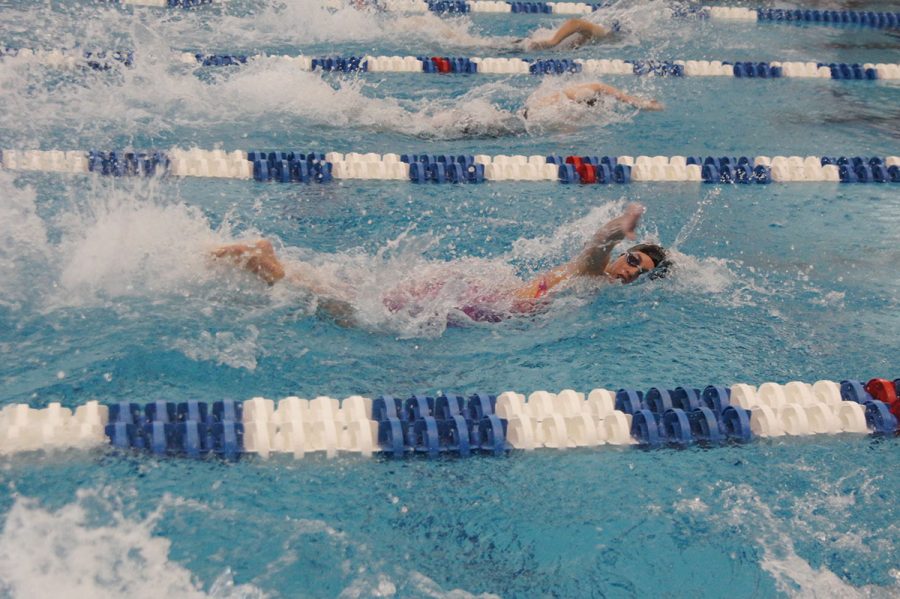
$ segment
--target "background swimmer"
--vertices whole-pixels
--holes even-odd
[[[568,86],[562,90],[545,93],[535,92],[526,100],[523,117],[527,118],[528,110],[536,110],[557,107],[568,101],[593,106],[603,97],[609,97],[642,110],[659,111],[664,110],[664,105],[656,100],[642,98],[630,95],[613,86],[599,82],[588,82]]]
[[[532,33],[530,37],[514,41],[514,47],[527,51],[555,48],[568,40],[567,47],[576,48],[584,45],[596,43],[613,35],[613,30],[598,24],[579,18],[571,18],[566,21],[548,38],[536,38],[536,33]]]
[[[552,293],[576,278],[583,277],[625,284],[633,282],[643,274],[668,267],[665,250],[656,244],[637,244],[611,261],[612,250],[622,239],[635,239],[635,230],[644,211],[642,204],[629,204],[623,214],[602,226],[575,258],[528,281],[502,287],[493,286],[491,281],[472,280],[462,275],[460,282],[446,279],[412,280],[387,292],[382,298],[383,307],[390,313],[420,309],[423,303],[453,287],[457,310],[473,321],[497,322],[515,315],[531,314],[546,307]],[[286,264],[279,260],[271,243],[265,239],[252,244],[233,244],[214,249],[213,258],[226,260],[254,274],[271,286],[281,281],[312,293],[325,313],[342,325],[355,326],[354,309],[356,290],[349,285],[339,285],[319,275],[313,265],[298,261]]]
[[[506,49],[514,51],[529,51],[550,49],[564,44],[568,48],[577,48],[581,46],[595,43],[613,36],[615,30],[581,18],[569,18],[548,37],[540,29],[525,38],[513,39]],[[464,29],[450,26],[443,19],[432,14],[402,16],[398,14],[391,14],[391,21],[402,29],[413,31],[424,28],[438,29],[445,42],[462,46],[480,46],[484,45],[480,40]],[[350,5],[357,10],[380,12],[385,11],[376,0],[352,0]],[[498,47],[506,45],[501,43]]]
[[[566,86],[562,89],[539,89],[530,95],[519,110],[513,112],[497,107],[490,115],[489,120],[458,108],[442,111],[430,117],[433,132],[456,133],[458,137],[474,137],[493,138],[527,133],[529,120],[539,121],[542,129],[555,128],[560,125],[569,124],[566,115],[567,105],[593,107],[605,99],[629,105],[640,110],[659,111],[664,110],[664,105],[659,101],[631,95],[616,87],[600,82],[586,82]],[[429,137],[431,133],[422,131],[419,137]]]

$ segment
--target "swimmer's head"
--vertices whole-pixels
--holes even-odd
[[[637,244],[626,251],[608,265],[605,272],[609,277],[617,279],[624,283],[629,283],[634,281],[641,275],[645,273],[651,273],[651,278],[659,278],[665,275],[665,270],[670,265],[665,249],[655,244]]]

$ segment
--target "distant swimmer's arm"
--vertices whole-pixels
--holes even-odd
[[[587,103],[596,97],[605,95],[610,96],[621,102],[626,103],[640,109],[647,110],[662,110],[664,107],[661,103],[655,100],[650,100],[630,95],[619,89],[610,85],[598,82],[592,82],[573,85],[568,87],[563,90],[563,94],[570,100],[581,103]]]
[[[575,276],[600,276],[604,274],[613,248],[625,238],[635,239],[634,231],[645,208],[641,204],[633,203],[628,205],[624,214],[608,222],[596,232],[577,257],[566,263],[536,277],[524,285],[516,289],[513,294],[516,299],[531,300],[539,298],[561,283]]]
[[[580,35],[580,43],[601,39],[610,35],[611,30],[598,24],[579,18],[572,18],[563,23],[550,39],[546,40],[533,40],[529,42],[528,49],[535,50],[552,48],[560,44],[567,38],[573,35]]]

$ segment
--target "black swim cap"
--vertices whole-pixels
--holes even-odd
[[[654,267],[658,267],[662,262],[666,261],[667,255],[664,248],[655,244],[645,244],[641,243],[631,247],[628,251],[633,252],[637,251],[648,255],[654,263]]]

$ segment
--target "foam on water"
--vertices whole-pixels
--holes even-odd
[[[216,270],[210,268],[209,250],[230,239],[228,223],[214,231],[200,209],[181,202],[161,199],[157,188],[159,181],[101,181],[85,195],[68,201],[63,209],[44,220],[37,213],[39,201],[33,187],[15,185],[13,173],[0,172],[0,216],[0,267],[5,272],[0,281],[0,306],[20,311],[27,299],[31,310],[53,310],[61,307],[101,305],[111,298],[143,297],[157,300],[174,295],[184,299],[216,279]]]
[[[36,214],[35,195],[34,189],[17,187],[14,183],[14,177],[7,173],[0,172],[0,306],[13,310],[20,310],[22,303],[32,299],[35,287],[34,280],[41,279],[40,270],[32,270],[31,264],[46,264],[50,259],[52,250],[47,238],[47,231],[44,221]]]
[[[235,69],[204,70],[199,78],[195,68],[180,63],[179,35],[191,35],[194,41],[186,46],[202,51],[227,42],[226,52],[266,43],[298,45],[326,38],[331,41],[404,39],[415,46],[421,36],[431,36],[435,42],[488,47],[509,42],[470,34],[471,21],[467,18],[449,19],[430,14],[413,16],[381,15],[346,8],[336,11],[305,2],[263,4],[251,15],[198,11],[158,13],[139,10],[133,15],[110,9],[75,9],[70,20],[47,8],[31,13],[12,11],[16,31],[35,38],[21,43],[38,47],[121,48],[134,50],[136,58],[133,68],[111,60],[109,71],[77,70],[71,73],[20,62],[0,62],[0,96],[6,108],[0,116],[0,123],[9,147],[70,147],[73,139],[100,146],[126,144],[136,137],[153,140],[178,134],[185,144],[199,121],[207,128],[258,127],[260,122],[283,123],[293,117],[329,127],[355,127],[433,139],[475,138],[569,130],[587,125],[597,128],[631,119],[636,111],[612,102],[600,102],[593,108],[569,102],[554,110],[533,110],[526,123],[514,108],[522,105],[522,90],[501,82],[476,86],[461,97],[417,101],[396,99],[377,91],[370,77],[345,78],[300,72],[291,63],[263,59]],[[538,88],[538,94],[553,92],[572,82],[584,81],[587,77],[546,78]],[[609,18],[657,15],[657,11],[619,5],[610,9]],[[653,82],[643,81],[627,86],[652,91]],[[255,19],[255,27],[247,27],[248,18]],[[642,24],[636,35],[652,27]],[[503,107],[512,100],[513,109]]]
[[[568,101],[549,109],[531,110],[527,121],[514,109],[505,109],[502,104],[522,104],[522,90],[506,83],[490,82],[478,85],[460,97],[415,100],[376,96],[375,85],[364,78],[324,77],[320,74],[298,71],[292,64],[272,59],[255,61],[233,72],[219,70],[200,80],[190,68],[167,61],[142,61],[132,69],[115,67],[115,73],[85,73],[81,83],[61,84],[50,96],[28,84],[36,75],[24,65],[6,71],[9,89],[16,89],[3,96],[10,109],[0,120],[2,128],[16,131],[10,145],[24,148],[45,146],[45,131],[68,131],[102,146],[141,136],[152,139],[178,131],[193,130],[199,121],[212,128],[238,125],[249,129],[259,122],[281,123],[296,117],[316,126],[357,128],[374,132],[387,131],[428,139],[449,139],[491,137],[572,130],[588,126],[597,128],[631,119],[636,111],[610,99],[591,107]],[[551,94],[586,77],[545,79],[534,96]],[[17,115],[27,112],[32,116],[24,123]]]
[[[488,593],[475,595],[459,588],[446,589],[425,574],[384,556],[383,552],[320,519],[259,513],[253,517],[261,524],[276,525],[284,535],[276,548],[278,552],[269,562],[249,561],[241,572],[253,582],[236,584],[227,566],[213,581],[203,581],[172,557],[172,541],[159,533],[169,520],[199,514],[206,523],[247,517],[231,509],[165,493],[145,516],[133,514],[139,495],[129,488],[113,487],[96,489],[78,489],[74,500],[56,509],[45,508],[36,499],[16,496],[4,519],[0,533],[0,594],[21,597],[129,597],[153,599],[162,596],[197,598],[246,599],[269,597],[268,588],[286,583],[291,588],[320,596],[320,583],[339,590],[336,596],[348,599],[368,597],[427,597],[437,599],[494,599],[498,596]],[[301,573],[309,566],[308,559],[320,560],[337,559],[328,573],[317,579]],[[192,557],[207,562],[209,555]]]
[[[252,14],[225,14],[218,18],[203,17],[204,41],[211,46],[224,45],[231,48],[278,44],[298,45],[322,42],[337,43],[384,42],[401,37],[413,44],[426,43],[471,47],[490,46],[494,41],[475,32],[472,21],[468,17],[446,18],[430,13],[409,15],[354,9],[348,4],[327,6],[313,0],[299,0],[291,3],[273,2],[254,3]],[[186,16],[181,23],[171,22],[166,24],[181,38],[186,46],[193,47],[196,42],[193,19]],[[252,28],[245,27],[249,17],[256,25]]]
[[[210,279],[208,251],[226,238],[212,230],[200,209],[178,202],[158,201],[152,192],[143,198],[132,197],[127,190],[120,189],[101,194],[89,203],[89,211],[68,213],[62,219],[63,236],[56,250],[59,267],[59,292],[50,303],[86,304],[112,297],[120,298],[132,296],[149,297],[190,294],[201,283]]]
[[[154,533],[157,522],[167,510],[179,504],[177,499],[167,498],[145,519],[136,519],[125,516],[108,494],[102,491],[80,490],[75,501],[55,510],[46,509],[33,499],[17,497],[6,514],[0,539],[0,592],[19,597],[52,597],[56,596],[109,598],[125,596],[152,599],[162,596],[236,598],[264,597],[265,593],[252,585],[235,585],[227,569],[206,589],[188,570],[169,558],[171,541]],[[103,524],[95,523],[101,513]]]
[[[100,6],[48,6],[21,11],[8,10],[11,41],[47,47],[73,46],[131,48],[147,37],[166,39],[172,47],[197,50],[214,49],[239,50],[270,46],[296,46],[319,43],[354,43],[383,42],[401,37],[412,43],[453,44],[464,47],[489,47],[497,41],[479,34],[468,17],[446,18],[431,13],[410,15],[353,9],[348,3],[324,3],[313,0],[296,0],[288,3],[272,0],[243,5],[231,1],[222,6],[195,11],[167,11],[136,7],[125,10]]]
[[[812,490],[798,496],[792,491],[779,493],[778,502],[786,505],[794,517],[789,520],[778,515],[773,507],[750,485],[742,484],[725,490],[722,495],[727,513],[725,521],[754,540],[763,552],[760,566],[774,578],[777,589],[787,596],[806,599],[825,596],[851,599],[896,597],[900,589],[900,581],[895,570],[892,576],[899,581],[891,586],[866,585],[856,588],[824,565],[815,567],[800,555],[796,546],[811,534],[822,543],[832,543],[839,548],[844,559],[855,553],[870,554],[874,550],[866,545],[870,539],[898,538],[896,534],[887,534],[882,530],[843,530],[858,528],[852,518],[854,499],[860,492],[864,493],[866,484],[860,490],[840,491],[836,485],[825,483],[819,491]],[[873,549],[883,555],[889,555],[896,552],[896,547],[886,546]],[[861,473],[857,472],[847,475],[853,478]],[[842,540],[834,542],[835,534]],[[810,520],[816,521],[811,527]]]

